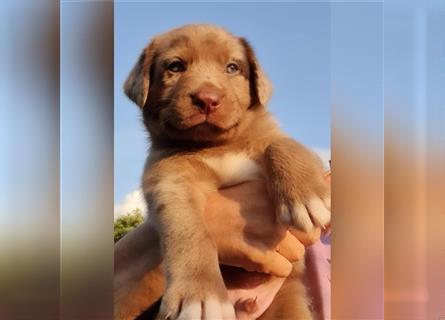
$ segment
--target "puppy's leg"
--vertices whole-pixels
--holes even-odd
[[[154,221],[158,226],[160,233],[167,285],[157,319],[235,319],[234,308],[228,300],[227,293],[219,268],[216,247],[212,242],[206,230],[202,215],[206,197],[206,193],[212,189],[212,173],[203,167],[196,168],[201,164],[176,158],[173,162],[162,160],[151,168],[144,180],[144,192],[149,204],[149,210]]]
[[[328,224],[330,220],[330,197],[328,187],[324,180],[324,173],[323,166],[321,162],[314,153],[292,139],[283,138],[273,142],[267,147],[265,151],[264,163],[268,180],[269,191],[275,203],[278,218],[282,223],[293,226],[304,231],[309,231],[315,226],[324,226]]]
[[[157,230],[152,226],[145,222],[129,233],[115,244],[114,253],[114,320],[133,320],[140,314],[161,297],[165,289],[165,279],[163,275],[161,265],[162,259],[159,244],[159,239]]]
[[[315,318],[310,309],[310,301],[307,294],[306,289],[303,283],[303,273],[304,265],[302,261],[298,263],[294,264],[294,269],[289,277],[287,278],[282,287],[277,294],[272,304],[258,320],[311,320]]]

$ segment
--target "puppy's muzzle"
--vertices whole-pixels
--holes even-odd
[[[222,91],[214,86],[206,85],[196,91],[195,93],[191,94],[192,104],[199,109],[200,112],[204,114],[209,114],[215,112],[221,105],[223,95]]]

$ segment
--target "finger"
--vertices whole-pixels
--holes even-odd
[[[304,245],[290,232],[286,232],[285,237],[278,243],[276,251],[284,257],[291,262],[295,262],[300,260],[304,257],[305,249]]]
[[[289,231],[306,247],[311,245],[318,241],[320,238],[321,232],[321,228],[314,228],[309,231],[305,232],[292,228]]]
[[[254,244],[250,244],[243,242],[237,242],[236,250],[239,254],[236,256],[220,256],[219,254],[220,263],[244,269],[248,271],[259,272],[273,275],[277,277],[287,277],[290,273],[292,269],[292,263],[282,255],[271,248],[265,248],[261,243]]]
[[[251,259],[254,263],[258,272],[269,274],[279,277],[287,277],[291,273],[292,269],[292,264],[284,257],[280,254],[276,252],[271,250],[267,250],[263,251],[257,249],[251,253]]]

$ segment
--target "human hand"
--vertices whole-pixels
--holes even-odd
[[[287,277],[292,269],[292,262],[300,260],[304,257],[305,247],[318,240],[320,236],[320,229],[317,228],[310,232],[304,233],[293,230],[289,231],[275,220],[274,209],[263,180],[256,180],[214,192],[209,196],[205,210],[205,221],[210,234],[217,247],[220,263],[244,268],[249,271],[255,271],[269,274],[279,277]]]

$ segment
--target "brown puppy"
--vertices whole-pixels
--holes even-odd
[[[328,190],[324,182],[322,164],[314,154],[281,132],[265,107],[271,93],[271,87],[246,40],[234,36],[218,27],[207,25],[189,25],[158,36],[144,50],[125,83],[125,93],[142,108],[144,123],[151,137],[151,148],[143,176],[143,190],[153,221],[160,233],[167,284],[158,319],[235,319],[235,312],[227,297],[227,293],[219,267],[217,252],[206,229],[202,214],[207,195],[214,190],[263,176],[267,179],[270,193],[275,203],[278,219],[283,223],[304,230],[326,225],[330,219]],[[268,318],[307,319],[311,317],[304,295],[304,286],[297,280],[285,285],[280,295],[296,295],[286,307],[273,304],[263,317]],[[296,268],[293,274],[297,279],[302,272]]]

